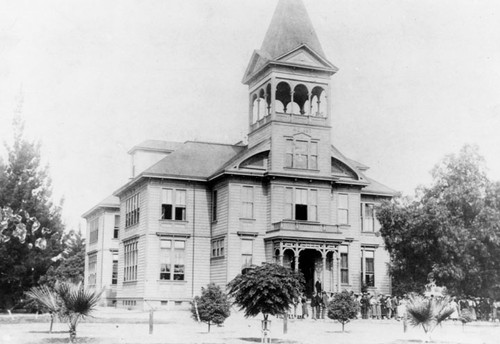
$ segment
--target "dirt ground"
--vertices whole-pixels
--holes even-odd
[[[261,318],[244,318],[241,312],[233,311],[222,327],[213,326],[210,333],[207,333],[207,325],[192,320],[188,311],[174,310],[155,311],[153,334],[149,334],[149,313],[110,308],[100,308],[94,315],[78,325],[77,334],[79,343],[95,343],[102,344],[121,343],[125,344],[140,343],[211,343],[260,343]],[[288,320],[288,333],[283,335],[283,320],[272,318],[272,343],[289,343],[293,344],[308,343],[343,343],[362,344],[391,343],[395,344],[412,343],[421,343],[428,339],[421,328],[408,327],[408,332],[403,332],[403,323],[393,320],[355,320],[347,324],[343,334],[341,324],[330,320],[292,319]],[[68,326],[64,323],[55,322],[52,335],[48,333],[49,325],[48,316],[14,315],[13,319],[6,315],[0,315],[0,344],[68,343]],[[436,328],[432,335],[432,340],[437,343],[500,343],[500,323],[481,323],[467,324],[463,329],[461,324],[448,321],[441,327]]]

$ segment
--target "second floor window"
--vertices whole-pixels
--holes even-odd
[[[91,220],[90,223],[89,228],[90,226],[89,233],[89,244],[93,244],[97,242],[98,241],[99,223],[99,219],[98,217]]]
[[[218,191],[216,190],[214,190],[212,194],[212,221],[217,221],[217,215],[218,197]]]
[[[241,204],[241,216],[242,218],[253,219],[254,217],[254,188],[251,186],[242,186],[241,191],[241,199],[242,203]]]
[[[186,190],[170,189],[162,189],[162,219],[173,220],[186,221]]]
[[[286,139],[285,167],[305,169],[309,169],[318,170],[318,142],[303,140]]]
[[[349,224],[349,209],[348,194],[338,194],[338,224]]]
[[[313,189],[297,188],[285,188],[285,219],[289,219],[305,221],[317,221],[318,217],[317,210],[317,190]]]
[[[362,231],[365,232],[373,232],[377,230],[378,228],[377,224],[378,224],[375,214],[375,208],[374,204],[370,203],[361,203],[361,219]]]
[[[125,209],[126,207],[125,212],[126,218],[125,227],[129,227],[139,223],[140,211],[140,199],[139,194],[135,194],[135,195],[126,200]]]
[[[120,215],[115,215],[114,220],[113,238],[114,239],[118,239],[119,235]]]

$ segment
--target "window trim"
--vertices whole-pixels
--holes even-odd
[[[89,245],[91,245],[97,243],[99,238],[99,224],[100,216],[97,216],[90,220],[89,225]]]
[[[138,192],[128,198],[125,202],[125,228],[127,229],[138,224],[140,221],[140,203],[141,199],[140,196],[140,192]]]
[[[376,231],[376,218],[375,203],[371,202],[361,202],[361,231],[365,233],[375,233]],[[371,206],[372,208],[372,217],[366,217],[365,214],[365,206]],[[365,229],[365,220],[368,220],[371,219],[371,230],[369,230]]]
[[[349,274],[349,246],[347,245],[340,245],[339,249],[340,265],[340,277],[341,281],[340,281],[342,285],[349,285],[350,281]],[[345,257],[346,266],[344,268],[343,263],[343,257]],[[343,280],[343,272],[345,272],[346,281]]]
[[[361,254],[361,264],[362,284],[364,284],[368,287],[371,288],[375,288],[376,285],[375,280],[376,275],[375,272],[375,248],[368,247],[366,248],[362,247]],[[368,259],[372,259],[373,271],[370,271],[370,273],[367,273],[366,266],[367,268],[366,260]],[[372,276],[371,280],[373,284],[370,284],[366,283],[366,276],[370,276],[371,275]],[[371,253],[369,254],[373,257],[367,257],[365,253]]]
[[[124,273],[123,278],[123,282],[134,282],[138,280],[138,257],[139,249],[138,245],[139,241],[137,238],[133,238],[128,240],[123,243],[124,247],[123,250],[124,254],[123,255],[123,271]]]
[[[318,222],[319,215],[318,212],[318,203],[319,189],[315,188],[299,187],[291,187],[285,186],[284,196],[285,212],[283,216],[284,220],[298,221],[313,222]],[[307,219],[297,219],[297,205],[306,205],[307,213],[306,215]],[[306,190],[306,204],[302,203],[297,203],[297,190]],[[287,201],[289,197],[289,192],[291,192],[291,203]],[[312,194],[315,194],[315,199],[313,200]],[[288,217],[287,211],[290,215],[289,219]],[[315,215],[313,220],[312,214]]]
[[[172,237],[167,238],[163,237],[160,237],[159,244],[160,254],[160,258],[159,281],[164,282],[186,282],[186,250],[187,240],[182,238]],[[162,278],[162,274],[167,274],[167,272],[162,272],[163,266],[168,264],[162,262],[162,254],[161,250],[164,249],[169,251],[169,264],[170,266],[168,274],[170,276],[167,278]],[[182,279],[176,279],[176,275],[181,275],[178,273],[176,273],[176,265],[181,265],[181,264],[177,264],[176,253],[178,251],[182,251],[183,256],[182,257],[183,264],[182,264]],[[176,248],[176,242],[183,242],[183,249]],[[162,242],[170,242],[170,247],[166,248],[162,247]]]
[[[113,235],[112,239],[119,239],[119,234],[120,220],[120,216],[119,214],[115,214],[114,218],[115,224],[114,222]],[[118,224],[117,222],[118,220]]]
[[[254,219],[255,217],[255,187],[252,185],[241,185],[240,192],[240,218],[243,219]],[[248,192],[251,192],[249,199],[245,199],[247,198],[243,197],[249,194],[243,191],[245,190],[251,190]],[[246,207],[250,207],[250,214],[247,213],[248,208]],[[249,216],[246,215],[251,215]]]
[[[92,252],[94,253],[88,253],[88,263],[87,267],[88,273],[88,287],[91,288],[95,288],[97,283],[97,252]]]
[[[179,188],[180,189],[174,188],[161,188],[161,200],[160,219],[170,221],[187,221],[187,189]],[[171,218],[165,218],[164,205],[171,205]],[[171,203],[166,203],[164,197],[164,192],[171,191]],[[184,192],[184,205],[182,202],[178,202],[177,195],[178,192]],[[183,209],[182,213],[182,219],[177,219],[177,209]]]
[[[288,169],[295,169],[308,170],[319,171],[319,165],[318,167],[319,160],[318,158],[319,154],[319,140],[308,138],[285,137],[285,156],[284,167]],[[307,151],[306,153],[298,151],[296,142],[305,142],[307,147]],[[305,157],[305,166],[298,166],[298,160],[297,158],[299,155]]]
[[[337,221],[339,225],[349,225],[349,209],[350,211],[349,204],[349,194],[347,193],[339,192],[337,198],[338,198],[337,207]],[[346,197],[346,207],[341,207],[340,201],[342,195]],[[345,222],[341,222],[341,216],[340,218],[341,211],[346,211],[346,220]]]
[[[211,258],[221,258],[225,257],[225,237],[220,237],[222,238],[217,238],[212,240],[211,243]]]

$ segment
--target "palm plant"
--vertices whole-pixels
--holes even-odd
[[[407,307],[407,312],[409,316],[410,323],[414,326],[422,326],[425,333],[429,336],[429,340],[431,340],[431,332],[447,318],[452,314],[454,310],[450,305],[450,297],[438,298],[429,298],[419,295],[410,295]]]
[[[60,316],[68,321],[70,337],[70,342],[74,343],[76,339],[76,330],[79,320],[88,316],[94,311],[96,306],[97,306],[103,291],[98,291],[86,289],[84,287],[81,283],[76,284],[67,282],[63,282],[56,285],[56,290],[62,304],[62,307],[60,312]]]
[[[47,309],[50,315],[51,319],[49,333],[52,333],[53,323],[55,317],[61,309],[61,303],[56,292],[47,286],[43,285],[42,286],[34,287],[29,290],[26,294],[29,298],[36,302],[40,307]]]

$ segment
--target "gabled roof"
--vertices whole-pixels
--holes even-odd
[[[397,193],[396,191],[378,182],[373,179],[366,177],[369,182],[369,184],[361,190],[361,194],[378,195],[388,196],[392,197],[396,195]]]
[[[275,59],[289,52],[299,46],[304,44],[321,56],[326,59],[325,55],[302,0],[280,0],[275,11],[269,27],[260,50],[271,57],[271,59]]]
[[[172,152],[184,144],[180,142],[167,141],[157,140],[146,140],[131,148],[128,152],[130,154],[137,150],[157,151],[162,152]]]
[[[110,195],[82,215],[83,218],[86,218],[95,211],[102,208],[115,208],[118,210],[120,206],[120,203],[118,197],[113,196],[115,195]]]

